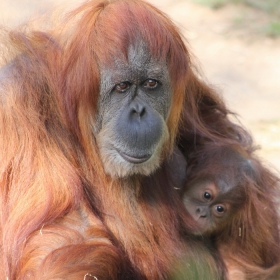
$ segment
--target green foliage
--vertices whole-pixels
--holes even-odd
[[[266,31],[267,34],[272,37],[279,37],[280,35],[280,21],[272,21],[274,22],[269,22],[271,23],[267,26]]]
[[[217,267],[217,265],[210,251],[212,249],[206,250],[205,244],[199,243],[195,243],[195,240],[191,239],[192,245],[190,242],[189,247],[188,255],[178,261],[178,263],[174,265],[172,274],[168,279],[175,280],[222,280],[221,271]]]
[[[197,2],[195,3],[206,5],[214,9],[218,9],[222,7],[228,3],[230,1],[228,0],[194,0],[194,2]]]
[[[186,260],[186,262],[177,267],[176,268],[172,276],[171,275],[171,280],[217,280],[221,280],[217,272],[213,267],[210,267],[209,264],[206,259],[201,258],[199,261],[190,259]]]
[[[268,13],[269,14],[276,15],[274,16],[280,17],[280,0],[238,0],[238,2],[243,3],[254,8],[256,8],[264,11]]]
[[[194,0],[194,2],[206,5],[212,8],[218,8],[222,7],[227,4],[231,3],[236,4],[242,4],[256,8],[264,11],[270,14],[274,14],[279,16],[280,18],[280,0]]]
[[[218,9],[223,7],[228,4],[232,3],[233,4],[242,4],[251,7],[251,8],[260,10],[266,13],[269,17],[269,22],[263,29],[266,35],[273,37],[279,37],[280,35],[280,0],[192,0],[195,2],[201,4],[206,5],[212,8],[213,9]],[[242,18],[237,19],[241,22],[242,22]]]

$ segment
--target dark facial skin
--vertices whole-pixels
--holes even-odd
[[[100,95],[98,113],[94,129],[97,139],[106,174],[107,173],[113,177],[125,177],[137,174],[147,175],[154,171],[159,165],[164,143],[169,139],[169,135],[166,123],[170,108],[171,100],[171,86],[166,62],[153,59],[144,44],[129,47],[128,60],[120,58],[105,66],[101,65],[101,78]]]
[[[219,189],[213,182],[206,180],[200,180],[190,185],[184,194],[183,200],[186,208],[188,211],[197,222],[199,226],[199,231],[196,233],[202,234],[211,233],[219,228],[229,217],[232,210],[229,203],[219,200]]]

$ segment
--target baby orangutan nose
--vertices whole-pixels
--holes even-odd
[[[198,206],[196,209],[196,213],[197,219],[202,218],[207,218],[207,211],[208,213],[207,208],[207,206]]]

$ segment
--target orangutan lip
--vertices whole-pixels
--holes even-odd
[[[136,157],[128,155],[118,150],[117,151],[121,156],[122,158],[131,163],[135,164],[139,164],[144,162],[148,160],[151,156],[152,155],[145,155],[140,157]]]

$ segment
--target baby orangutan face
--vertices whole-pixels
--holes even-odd
[[[189,185],[184,193],[183,200],[185,206],[188,211],[194,219],[198,223],[199,227],[197,234],[210,234],[217,231],[221,229],[226,222],[228,217],[230,216],[231,208],[229,203],[223,202],[220,196],[220,192],[217,186],[212,182],[208,180],[200,180]]]

